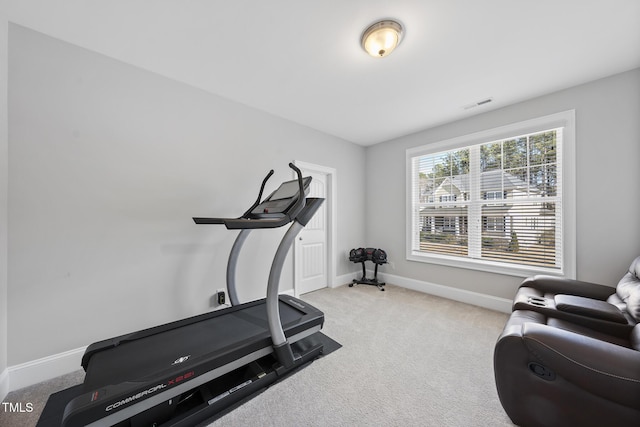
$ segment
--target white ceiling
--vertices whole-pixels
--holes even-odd
[[[362,145],[373,144],[627,70],[640,67],[640,0],[248,0],[9,0],[10,21],[113,58]],[[371,58],[360,48],[360,35],[364,29],[379,18],[396,18],[407,28],[402,44],[392,55],[381,59]],[[494,102],[470,109],[464,107],[490,97]]]

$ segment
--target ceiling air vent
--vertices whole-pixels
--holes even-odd
[[[485,105],[493,101],[493,99],[491,98],[487,98],[480,101],[475,102],[475,103],[467,105],[463,107],[466,111],[467,110],[480,106]]]

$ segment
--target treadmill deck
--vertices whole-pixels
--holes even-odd
[[[249,353],[271,345],[264,299],[235,307],[210,313],[208,318],[172,328],[167,325],[168,329],[128,341],[126,336],[114,338],[115,345],[93,354],[87,368],[84,386],[85,391],[90,391],[96,388],[128,381],[139,381],[165,370],[197,363],[199,359],[205,358],[218,357],[222,366],[229,357],[237,358],[240,353]],[[324,317],[321,312],[301,301],[287,296],[280,296],[279,307],[281,320],[285,334],[289,338],[303,330],[323,323]],[[192,319],[198,319],[204,316],[198,316]]]

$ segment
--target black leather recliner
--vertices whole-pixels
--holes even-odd
[[[640,258],[638,256],[615,288],[587,282],[547,276],[536,276],[526,279],[520,287],[514,300],[513,311],[496,345],[494,353],[494,373],[499,397],[503,407],[513,422],[522,427],[549,426],[621,426],[640,425],[640,287]]]

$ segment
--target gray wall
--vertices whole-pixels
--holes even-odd
[[[368,148],[367,154],[367,220],[366,229],[367,241],[370,246],[386,248],[396,268],[384,267],[389,273],[426,282],[444,285],[505,298],[512,298],[521,278],[409,261],[405,260],[405,149],[571,109],[576,110],[577,193],[577,275],[579,279],[615,285],[632,260],[640,254],[640,222],[638,218],[640,200],[637,196],[640,176],[640,69],[628,72],[437,127]]]
[[[9,222],[9,366],[86,345],[97,340],[206,311],[215,289],[224,288],[227,256],[236,234],[218,226],[194,226],[191,216],[239,216],[254,201],[261,181],[271,167],[277,170],[268,189],[292,177],[287,163],[294,159],[335,168],[338,176],[337,275],[354,271],[345,254],[357,242],[364,241],[364,226],[354,213],[364,211],[364,148],[116,61],[16,25],[11,25],[9,52],[9,165]],[[263,298],[271,258],[285,229],[256,231],[248,238],[238,277],[241,300]],[[293,287],[293,267],[290,255],[284,270],[281,292]]]
[[[6,5],[6,1],[0,0],[0,377],[8,366],[7,359],[7,240],[8,223],[7,219],[8,211],[7,203],[8,179],[8,144],[7,121],[7,74],[8,62],[7,58],[8,36],[8,27]],[[2,384],[0,384],[0,400],[4,398],[2,394]]]

